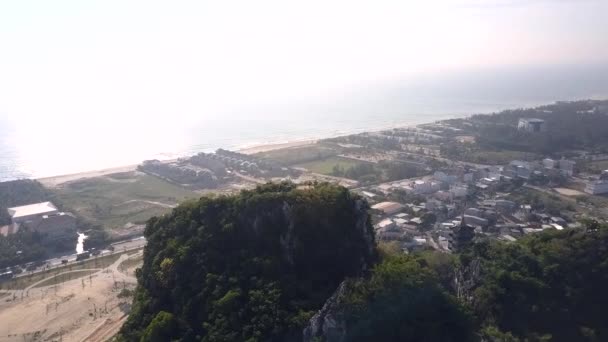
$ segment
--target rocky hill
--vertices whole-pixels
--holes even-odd
[[[374,263],[376,256],[375,242],[367,210],[367,203],[343,188],[330,185],[318,185],[299,189],[291,183],[265,186],[230,197],[202,198],[198,201],[183,204],[167,216],[150,220],[145,232],[148,242],[144,257],[144,264],[138,275],[139,287],[131,316],[123,328],[121,338],[125,340],[166,341],[175,339],[213,341],[278,341],[301,340],[302,330],[316,311],[320,309],[345,278],[359,276]]]

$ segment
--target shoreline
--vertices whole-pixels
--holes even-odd
[[[128,165],[108,168],[74,173],[47,177],[33,178],[45,186],[52,188],[57,187],[62,184],[73,181],[91,178],[95,178],[109,175],[117,173],[137,171],[137,167],[139,164]],[[298,140],[290,142],[264,144],[256,145],[236,150],[237,152],[245,154],[252,154],[277,150],[312,145],[317,143],[320,139],[307,139],[305,140]],[[176,161],[177,159],[162,160],[166,162]]]
[[[260,144],[234,149],[237,152],[249,155],[264,152],[313,145],[319,142],[320,140],[356,134],[376,132],[391,129],[414,127],[434,122],[438,122],[454,118],[453,116],[447,116],[430,122],[422,123],[398,123],[365,129],[359,129],[322,138],[308,139],[297,139],[292,141],[273,143]],[[49,188],[56,188],[62,184],[78,180],[101,177],[116,173],[137,171],[138,164],[127,165],[87,171],[53,176],[33,178]],[[166,162],[176,161],[177,159],[160,160]]]
[[[391,124],[365,128],[355,129],[349,132],[340,132],[336,134],[322,137],[297,139],[292,141],[263,143],[249,146],[243,145],[234,149],[237,152],[249,155],[264,152],[313,145],[319,142],[320,140],[365,133],[379,132],[384,130],[393,129],[411,128],[427,124],[434,123],[456,118],[465,118],[471,115],[445,115],[432,121],[415,123],[396,122]],[[106,168],[52,176],[34,177],[29,178],[37,181],[50,188],[56,188],[62,184],[78,180],[101,177],[116,173],[137,171],[138,164],[133,164]],[[170,158],[160,160],[166,162],[176,161],[178,158]]]
[[[321,140],[365,133],[379,132],[384,130],[415,127],[436,122],[459,118],[468,118],[471,114],[458,113],[460,114],[447,114],[440,116],[428,121],[409,120],[398,122],[387,123],[378,125],[351,129],[352,130],[337,131],[332,134],[302,138],[297,138],[293,140],[275,142],[244,144],[226,148],[231,150],[245,154],[252,154],[315,144]],[[48,176],[37,176],[2,180],[2,182],[20,179],[31,179],[36,180],[48,187],[57,187],[64,183],[77,180],[91,178],[100,177],[115,173],[136,171],[138,165],[146,159],[142,159],[139,163],[135,164],[112,166],[112,167]],[[195,154],[197,153],[177,157],[174,153],[170,158],[156,158],[163,162],[168,162],[177,160],[178,158],[189,157]],[[224,148],[226,147],[220,146],[217,148]]]

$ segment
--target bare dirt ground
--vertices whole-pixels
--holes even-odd
[[[0,294],[0,342],[67,341],[105,341],[116,334],[126,319],[130,307],[131,297],[119,298],[119,293],[124,289],[131,289],[135,287],[134,269],[139,266],[137,260],[128,260],[142,257],[137,254],[131,255],[123,254],[114,264],[104,269],[98,269],[95,273],[54,286],[37,287],[43,280],[24,289]],[[122,267],[121,264],[129,267]]]

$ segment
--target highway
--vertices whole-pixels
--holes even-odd
[[[25,271],[15,277],[30,275],[42,271],[60,266],[62,266],[62,260],[68,260],[68,264],[71,263],[76,262],[77,254],[71,254],[46,260],[42,262],[42,266],[38,267],[35,271]],[[114,253],[121,252],[141,248],[145,246],[147,241],[143,236],[130,239],[113,243],[110,246],[114,247]],[[110,249],[102,249],[98,256],[102,256],[107,255],[113,253]]]

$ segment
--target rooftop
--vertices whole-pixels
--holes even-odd
[[[16,218],[39,214],[43,214],[55,212],[58,210],[51,202],[44,202],[22,206],[10,208],[8,208],[8,213],[13,219]]]
[[[386,213],[393,213],[401,210],[405,207],[401,204],[396,202],[382,202],[370,207],[373,209],[382,211]]]

